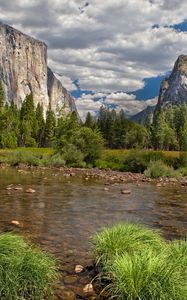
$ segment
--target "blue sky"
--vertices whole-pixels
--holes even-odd
[[[15,1],[13,6],[11,0],[0,0],[0,20],[32,36],[45,42],[48,46],[48,64],[59,77],[65,87],[75,96],[77,107],[81,117],[84,118],[88,110],[95,115],[102,104],[113,106],[119,109],[123,108],[127,114],[133,115],[150,105],[156,105],[160,83],[171,71],[176,60],[180,54],[187,54],[187,22],[186,18],[187,6],[187,0],[109,0],[105,1],[97,0],[53,0],[53,4],[50,0],[21,0]]]

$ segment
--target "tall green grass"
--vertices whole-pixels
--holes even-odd
[[[145,248],[144,251],[137,253],[124,255],[115,259],[109,270],[109,278],[111,281],[107,288],[111,295],[120,300],[128,299],[129,300],[178,300],[187,300],[187,278],[182,271],[181,262],[177,260],[173,261],[170,256],[168,256],[166,251],[157,254],[150,249]]]
[[[34,300],[53,299],[53,295],[52,284],[57,278],[56,263],[54,259],[50,256],[44,252],[26,242],[21,236],[6,233],[0,235],[0,299],[5,300],[16,300],[20,299],[24,300]]]
[[[92,240],[94,255],[94,260],[97,265],[105,266],[111,262],[116,256],[122,255],[126,253],[132,253],[136,251],[143,251],[146,247],[150,247],[157,250],[161,249],[164,243],[164,241],[157,231],[154,231],[150,229],[137,224],[125,223],[127,224],[119,224],[115,226],[109,228],[105,228],[100,232],[94,236]]]
[[[96,234],[92,240],[93,246],[93,254],[97,269],[99,273],[98,277],[104,285],[109,294],[113,298],[119,300],[187,300],[187,242],[183,241],[167,242],[161,237],[157,231],[148,229],[140,225],[125,223],[108,228],[104,228],[100,233]]]

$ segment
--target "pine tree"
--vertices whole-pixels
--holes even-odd
[[[49,107],[46,116],[46,120],[44,132],[44,146],[47,147],[52,147],[55,139],[55,131],[56,121],[54,113],[51,109],[50,105]]]
[[[166,125],[165,119],[164,116],[164,112],[162,108],[158,108],[155,112],[153,123],[152,137],[152,141],[153,145],[156,150],[160,150],[163,149],[164,141],[165,137],[165,133],[164,129]]]
[[[20,145],[23,146],[36,146],[36,139],[35,141],[36,133],[36,119],[34,105],[33,95],[31,94],[29,95],[27,95],[22,105],[20,113]]]
[[[91,128],[92,130],[95,126],[94,118],[93,117],[89,111],[86,116],[86,119],[84,124],[85,126]]]
[[[45,124],[44,116],[43,107],[39,102],[36,109],[36,140],[38,144],[39,147],[42,147],[44,142],[44,138]]]
[[[1,111],[5,103],[5,98],[3,86],[1,79],[0,82],[0,111]]]

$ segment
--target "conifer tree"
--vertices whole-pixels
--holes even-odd
[[[44,142],[44,138],[45,124],[44,116],[43,107],[39,102],[36,109],[36,140],[38,144],[39,147],[42,147]]]
[[[56,122],[54,112],[52,111],[50,105],[47,111],[46,118],[46,120],[44,132],[44,146],[47,147],[52,147],[55,139],[55,130]]]

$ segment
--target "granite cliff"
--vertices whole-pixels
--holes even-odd
[[[164,107],[170,104],[178,105],[182,103],[187,103],[187,55],[180,55],[175,63],[174,67],[170,76],[164,80],[163,81],[161,85],[159,97],[158,101],[158,105],[160,105]]]
[[[2,80],[3,85],[7,102],[11,102],[13,100],[16,105],[20,107],[26,96],[32,92],[35,104],[42,103],[44,108],[45,113],[49,104],[57,116],[63,114],[77,110],[73,99],[70,94],[63,86],[61,82],[57,79],[52,71],[47,67],[47,48],[46,44],[27,35],[7,25],[0,23],[0,80]]]

